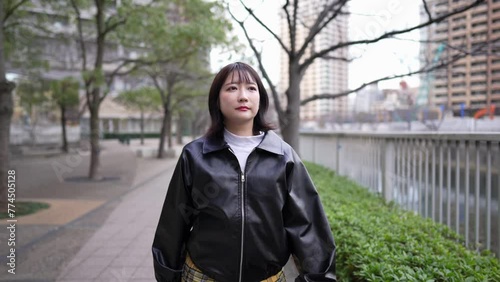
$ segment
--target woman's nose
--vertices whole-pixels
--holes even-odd
[[[248,100],[247,94],[245,90],[241,90],[239,94],[238,101],[241,102],[247,102]]]

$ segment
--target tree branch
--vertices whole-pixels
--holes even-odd
[[[163,105],[166,101],[166,97],[164,89],[161,86],[158,80],[158,75],[155,73],[150,71],[146,71],[146,72],[150,77],[153,81],[154,84],[156,88],[160,94],[162,101]]]
[[[350,62],[354,61],[354,59],[350,59],[345,57],[327,56],[323,56],[322,58],[321,56],[321,59],[328,60],[334,60],[339,61]]]
[[[294,55],[295,53],[297,45],[296,47],[297,26],[297,19],[298,5],[298,1],[300,0],[296,0],[294,1],[293,12],[293,19],[292,17],[293,23],[293,42],[291,36],[291,42],[290,42],[293,52]]]
[[[409,28],[388,32],[376,38],[372,39],[360,40],[348,42],[340,43],[325,49],[312,55],[303,62],[299,67],[304,70],[310,65],[311,65],[316,58],[323,56],[337,49],[344,48],[350,46],[362,44],[368,44],[377,42],[383,39],[391,38],[395,36],[395,35],[407,33],[430,25],[434,23],[440,22],[451,16],[461,13],[481,4],[485,2],[485,0],[476,0],[471,4],[457,9],[451,12],[432,19],[418,25]]]
[[[124,24],[127,22],[127,18],[126,17],[118,21],[113,23],[114,24],[109,25],[109,22],[111,18],[108,18],[107,22],[106,20],[105,28],[103,32],[104,36],[105,35],[119,27],[119,26]]]
[[[135,9],[131,9],[128,14],[123,15],[123,17],[115,22],[111,24],[111,22],[114,18],[114,16],[110,16],[105,22],[104,26],[103,35],[105,35],[112,31],[116,29],[120,26],[126,23],[132,12],[136,12],[139,10],[143,10],[152,6],[155,2],[155,0],[153,0],[146,4],[141,4],[136,8]]]
[[[11,8],[6,11],[3,19],[3,23],[4,25],[9,18],[9,17],[13,15],[18,8],[23,5],[30,0],[21,0],[21,1],[12,6]],[[3,1],[5,0],[1,0]]]
[[[432,21],[433,20],[432,17],[431,13],[428,7],[427,2],[426,0],[422,0],[425,11],[428,16],[428,20]]]
[[[71,0],[71,4],[74,10],[77,17],[77,26],[80,50],[82,53],[82,71],[86,71],[87,69],[87,64],[86,49],[85,42],[83,36],[82,20],[80,11],[75,0]],[[86,80],[85,82],[86,86],[90,85],[90,81],[88,85]]]
[[[287,0],[285,4],[282,7],[283,11],[284,10],[286,17],[287,24],[289,28],[288,30],[289,34],[290,44],[292,54],[295,50],[295,45],[293,44],[295,40],[295,36],[294,29],[292,29],[292,24],[289,11],[288,12],[288,7],[290,3],[289,0]],[[296,0],[295,2],[294,0],[294,6],[295,4]]]
[[[281,46],[284,51],[288,54],[290,53],[290,51],[283,42],[279,36],[275,33],[266,25],[254,14],[253,10],[249,8],[244,4],[242,0],[240,0],[240,2],[242,5],[256,21],[270,33],[278,42]],[[232,13],[230,11],[231,16],[237,21]]]
[[[445,61],[440,61],[437,65],[426,66],[418,70],[409,72],[404,74],[394,75],[384,77],[365,83],[360,86],[356,88],[351,90],[347,90],[336,94],[322,94],[314,95],[305,99],[300,102],[300,105],[304,105],[315,100],[322,99],[334,99],[339,98],[358,91],[364,88],[369,85],[383,81],[399,78],[407,76],[411,76],[416,74],[427,73],[434,71],[447,66],[454,63],[467,56],[474,54],[490,44],[500,41],[500,38],[498,38],[493,41],[480,46],[469,52],[465,52],[454,56],[449,60]]]
[[[312,27],[309,29],[309,33],[303,44],[301,48],[297,53],[300,58],[304,54],[306,50],[309,45],[318,34],[334,19],[338,16],[342,9],[349,0],[339,0],[340,2],[335,1],[330,4],[332,5],[325,7],[319,15]],[[330,16],[327,20],[323,22],[326,17],[328,13],[332,8],[336,10]],[[335,9],[335,8],[337,5],[339,6]]]

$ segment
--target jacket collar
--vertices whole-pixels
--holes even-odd
[[[282,140],[274,131],[270,130],[266,132],[262,141],[257,147],[258,148],[279,155],[283,155]],[[216,138],[205,138],[203,142],[203,154],[205,154],[224,149],[229,147],[229,146],[224,139]]]

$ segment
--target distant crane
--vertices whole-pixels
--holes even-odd
[[[431,71],[426,74],[426,78],[423,82],[423,86],[418,90],[420,90],[415,102],[417,109],[418,115],[423,123],[429,128],[433,130],[437,130],[442,122],[444,117],[444,111],[445,107],[443,105],[437,109],[431,109],[429,103],[429,93],[435,78],[434,71]],[[431,67],[435,66],[439,63],[442,54],[445,49],[446,45],[442,41],[438,46],[435,52],[434,57],[431,63]],[[426,122],[435,120],[430,116],[435,116],[437,113],[437,120],[439,120],[439,125],[432,122],[429,124]]]
[[[434,80],[434,71],[433,71],[426,73],[426,78],[423,82],[423,86],[421,87],[418,95],[416,99],[416,104],[420,106],[428,106],[428,98],[430,90],[431,85]],[[440,43],[437,48],[433,59],[431,63],[431,67],[434,67],[439,61],[443,52],[445,49],[445,45],[444,43]]]

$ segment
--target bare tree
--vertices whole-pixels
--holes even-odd
[[[370,39],[350,40],[341,41],[316,51],[313,47],[315,38],[328,26],[332,24],[337,19],[348,14],[347,6],[348,0],[332,0],[320,2],[319,12],[314,17],[311,25],[305,25],[301,8],[300,0],[284,1],[282,8],[283,16],[287,26],[288,33],[286,37],[275,32],[246,5],[243,0],[239,0],[240,4],[248,13],[245,19],[241,20],[231,13],[232,18],[238,23],[243,30],[247,40],[257,59],[259,68],[264,78],[268,83],[275,102],[275,107],[278,114],[281,132],[285,140],[295,149],[299,149],[300,106],[318,99],[333,99],[344,96],[363,88],[371,83],[419,73],[426,71],[432,71],[433,67],[414,72],[382,78],[366,83],[355,89],[337,93],[318,94],[301,101],[301,95],[300,83],[307,70],[317,59],[351,60],[349,58],[333,57],[333,52],[340,49],[358,45],[371,44],[432,25],[440,22],[454,15],[460,14],[481,4],[485,3],[485,0],[476,0],[451,11],[434,16],[427,12],[427,19],[417,25],[389,31]],[[282,106],[275,84],[271,81],[262,58],[262,54],[258,49],[253,38],[249,34],[245,24],[248,19],[253,19],[269,33],[276,40],[288,59],[288,86],[284,93],[286,97],[286,107]],[[306,27],[306,32],[305,40],[299,41],[298,31],[302,26]],[[424,6],[427,7],[427,1],[423,0]]]

